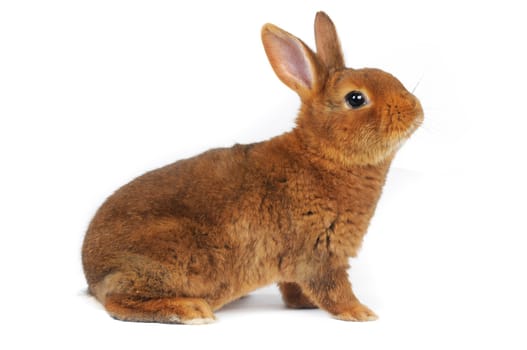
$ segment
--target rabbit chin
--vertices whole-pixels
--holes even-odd
[[[375,165],[382,163],[386,161],[391,161],[394,157],[396,153],[402,146],[406,140],[406,138],[402,139],[398,139],[386,144],[373,150],[364,156],[366,164]]]
[[[325,148],[323,153],[325,158],[343,165],[346,167],[378,165],[385,162],[390,162],[399,148],[404,144],[405,139],[399,139],[399,140],[364,148],[363,150],[351,149],[345,151],[330,146]]]
[[[351,165],[376,165],[387,161],[390,162],[394,157],[398,150],[400,149],[416,128],[413,128],[402,134],[393,137],[384,143],[369,147],[365,150],[356,152],[350,152],[347,156],[347,163]]]
[[[396,153],[415,131],[418,129],[422,122],[423,119],[422,114],[417,116],[412,124],[404,130],[396,132],[392,132],[392,134],[388,141],[384,145],[380,146],[376,152],[372,152],[371,158],[373,163],[371,164],[377,164],[382,162],[387,159],[392,160]]]

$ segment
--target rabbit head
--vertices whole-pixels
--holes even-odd
[[[334,24],[324,12],[318,12],[315,21],[315,35],[317,52],[315,53],[302,41],[289,33],[271,24],[264,25],[262,32],[263,45],[272,67],[280,80],[300,96],[302,103],[295,131],[300,135],[306,150],[346,165],[361,165],[376,164],[392,157],[401,145],[423,121],[423,111],[419,101],[392,75],[377,69],[353,69],[345,67],[341,48]]]

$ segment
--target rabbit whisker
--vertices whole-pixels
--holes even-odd
[[[423,74],[418,81],[412,90],[411,93],[414,94],[414,93],[424,77],[424,72]]]

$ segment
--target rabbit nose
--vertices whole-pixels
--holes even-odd
[[[418,102],[417,98],[411,93],[409,91],[405,90],[399,93],[399,100],[402,101],[406,101],[411,108],[414,108]]]
[[[399,95],[400,101],[405,101],[404,103],[400,103],[402,110],[414,117],[416,121],[422,121],[424,117],[424,113],[420,101],[413,94],[408,91],[401,91]]]

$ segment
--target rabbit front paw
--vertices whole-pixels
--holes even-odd
[[[373,321],[378,319],[378,316],[374,312],[364,305],[360,303],[357,303],[344,311],[333,316],[338,319],[346,321]]]

